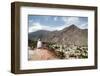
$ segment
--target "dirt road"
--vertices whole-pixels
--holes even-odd
[[[47,49],[35,49],[33,50],[29,50],[29,60],[49,60],[58,59],[55,53]]]

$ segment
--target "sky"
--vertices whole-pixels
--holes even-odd
[[[68,16],[50,16],[36,15],[30,15],[28,16],[28,20],[29,32],[28,30],[29,33],[34,32],[40,30],[48,30],[49,31],[60,30],[65,29],[63,28],[68,27],[73,24],[80,28],[81,29],[87,29],[88,27],[88,17],[82,17]]]

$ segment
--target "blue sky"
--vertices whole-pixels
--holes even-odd
[[[87,29],[88,27],[88,18],[86,17],[82,17],[68,16],[44,16],[40,15],[42,16],[38,15],[29,15],[28,17],[28,21],[29,31],[27,32],[31,33],[29,32],[34,32],[40,30],[50,30],[48,31],[60,30],[64,29],[64,28],[69,26],[73,24],[74,24],[78,27],[82,29]]]

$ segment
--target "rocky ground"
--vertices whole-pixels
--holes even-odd
[[[88,47],[86,46],[82,46],[70,45],[69,47],[65,45],[51,44],[49,44],[48,47],[44,46],[46,47],[38,48],[32,48],[34,49],[31,48],[29,49],[28,60],[46,60],[61,59],[83,59],[88,58]]]

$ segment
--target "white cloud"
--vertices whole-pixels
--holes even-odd
[[[87,27],[88,23],[81,23],[79,17],[63,17],[63,22],[64,20],[65,24],[61,26],[57,26],[53,25],[52,26],[48,25],[50,26],[46,25],[42,25],[38,22],[34,22],[29,28],[29,33],[32,32],[34,32],[40,30],[48,30],[49,31],[60,30],[64,29],[66,27],[71,26],[69,25],[74,24],[78,27],[82,29],[84,29],[88,27],[88,25]],[[57,17],[55,17],[54,19],[56,22],[57,18]]]
[[[83,23],[85,24],[81,24],[81,26],[78,26],[82,29],[84,29],[88,28],[88,25],[87,27],[88,23]]]
[[[65,23],[65,25],[71,26],[69,25],[74,24],[80,23],[79,22],[79,18],[77,17],[64,17],[62,18]]]
[[[30,28],[29,26],[29,31],[27,32],[31,33],[29,32],[34,32],[40,30],[45,30],[52,31],[57,30],[61,30],[66,27],[65,25],[57,27],[48,26],[44,25],[41,25],[41,24],[37,22],[38,23],[33,23],[33,24]]]
[[[78,21],[80,19],[77,17],[69,17],[68,19],[69,23],[70,21],[74,22],[72,21]]]
[[[29,27],[29,32],[38,31],[36,30],[41,30],[42,28],[40,24],[38,23],[37,23],[33,24],[33,25]]]
[[[54,21],[57,21],[57,17],[54,17]]]
[[[75,24],[77,26],[79,22],[79,18],[77,17],[64,17],[62,18],[65,23],[63,26],[66,27],[71,26],[69,25]]]
[[[77,17],[71,17],[69,18],[68,19],[69,24],[72,24],[70,23],[74,24],[78,24],[79,22],[79,18]]]
[[[31,19],[29,19],[29,23],[32,23],[34,21]]]
[[[67,17],[62,17],[62,20],[65,22],[67,22],[68,17],[67,19]]]
[[[81,22],[79,17],[63,17],[63,21],[65,22],[65,26],[69,26],[73,24],[74,24],[78,27],[82,29],[84,29],[88,27],[87,25],[88,25],[87,21],[86,23],[82,23],[82,20]]]

